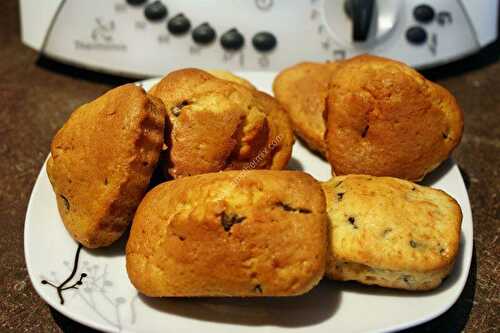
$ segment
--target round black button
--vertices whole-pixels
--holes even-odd
[[[406,37],[409,42],[413,44],[419,45],[425,43],[427,39],[427,32],[422,28],[418,26],[413,26],[415,27],[410,27],[406,32]]]
[[[223,48],[227,50],[237,50],[241,48],[244,44],[244,38],[242,34],[235,28],[234,28],[222,34],[220,42]]]
[[[178,35],[186,33],[190,29],[191,25],[190,21],[182,13],[173,17],[168,23],[167,27],[170,32],[175,35]]]
[[[148,0],[126,0],[126,2],[130,5],[134,6],[138,6],[143,4]]]
[[[155,21],[161,20],[162,19],[166,17],[168,13],[166,6],[160,1],[155,1],[145,7],[144,14],[148,20]]]
[[[265,52],[274,49],[277,44],[277,41],[274,35],[268,32],[259,32],[253,37],[252,42],[253,45],[257,50]]]
[[[435,16],[435,12],[434,10],[431,6],[423,4],[416,7],[415,8],[413,12],[413,15],[416,20],[423,23],[427,23],[431,22],[434,18]]]
[[[214,29],[207,23],[203,23],[194,29],[192,33],[192,37],[195,42],[199,44],[206,44],[210,43],[215,39],[216,35],[216,33]]]

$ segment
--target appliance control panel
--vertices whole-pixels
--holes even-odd
[[[343,59],[362,53],[370,53],[400,60],[416,67],[425,67],[447,62],[474,52],[496,38],[498,0],[484,0],[471,7],[472,0],[404,0],[205,0],[201,1],[159,0],[47,0],[44,7],[39,0],[20,0],[24,42],[57,60],[100,71],[143,77],[161,75],[175,68],[185,67],[218,68],[241,71],[276,71],[301,61],[327,61]],[[490,5],[482,16],[476,12],[486,3]],[[480,18],[480,28],[473,21],[474,17]]]

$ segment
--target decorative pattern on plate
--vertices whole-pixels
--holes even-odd
[[[136,320],[135,302],[138,298],[138,294],[129,300],[123,297],[114,297],[110,291],[113,283],[109,278],[107,263],[103,268],[96,264],[90,264],[88,260],[83,261],[82,273],[77,281],[68,286],[68,285],[75,276],[78,270],[82,245],[78,244],[70,274],[62,283],[55,282],[58,280],[56,272],[51,271],[52,281],[42,278],[41,284],[50,286],[56,289],[62,306],[66,302],[63,292],[73,289],[74,293],[71,299],[77,296],[101,319],[118,330],[122,330],[123,318],[120,308],[125,304],[129,302],[130,310],[130,324],[133,325]],[[103,304],[106,304],[114,309],[114,318],[105,315],[106,311],[102,311]],[[69,268],[69,261],[63,261],[63,265]],[[84,284],[85,281],[85,286],[78,288]]]
[[[58,285],[49,281],[44,279],[40,282],[43,284],[48,285],[56,289],[60,300],[60,304],[64,306],[64,298],[62,292],[66,290],[73,289],[78,289],[79,286],[83,284],[83,279],[88,275],[85,273],[81,273],[79,280],[67,287],[66,286],[74,277],[78,268],[79,257],[82,248],[82,244],[79,244],[76,252],[72,270],[70,275],[63,282]],[[67,264],[67,262],[64,263]]]

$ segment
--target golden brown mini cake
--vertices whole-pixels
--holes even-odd
[[[212,69],[210,70],[205,70],[205,71],[214,76],[220,79],[236,83],[244,86],[248,88],[256,90],[255,86],[250,82],[247,80],[232,73],[228,71],[217,69]]]
[[[352,174],[368,174],[378,176],[389,176],[418,181],[435,168],[450,155],[461,139],[463,127],[463,115],[453,96],[445,89],[427,80],[416,71],[399,62],[369,55],[362,55],[343,62],[337,69],[330,83],[329,95],[327,99],[327,129],[326,138],[328,159],[332,166],[333,173],[337,175]]]
[[[458,253],[462,215],[460,207],[454,199],[442,191],[417,185],[408,181],[395,178],[357,175],[335,177],[321,184],[325,193],[330,226],[326,276],[336,280],[352,280],[371,285],[410,290],[429,290],[437,287],[452,269]]]
[[[230,169],[260,168],[281,169],[285,167],[290,156],[293,142],[288,139],[291,135],[291,128],[286,118],[274,115],[284,111],[273,103],[273,109],[264,109],[261,94],[255,90],[233,82],[219,79],[204,71],[196,69],[184,69],[170,73],[151,89],[150,94],[159,98],[163,101],[169,121],[172,125],[170,131],[166,133],[166,142],[169,147],[163,164],[165,172],[175,178]],[[283,138],[278,145],[271,145],[278,135]]]
[[[65,226],[73,238],[86,247],[95,248],[109,245],[121,236],[131,221],[134,213],[147,187],[157,161],[163,143],[164,117],[165,112],[161,101],[149,96],[140,88],[132,84],[127,84],[110,91],[93,101],[78,108],[54,137],[51,147],[51,157],[47,164],[47,172],[57,198],[58,208]]]
[[[317,284],[324,274],[326,247],[326,226],[325,201],[320,185],[310,176],[301,172],[289,171],[253,170],[249,171],[230,171],[186,177],[161,184],[148,193],[137,210],[126,249],[127,272],[133,285],[143,294],[156,297],[165,296],[289,296],[303,294]]]
[[[325,126],[324,115],[326,107],[326,99],[328,92],[328,86],[334,71],[337,67],[339,63],[335,62],[323,63],[303,62],[288,68],[279,73],[273,83],[273,90],[277,100],[284,106],[291,120],[294,131],[297,136],[304,140],[307,145],[313,150],[318,152],[324,156],[326,155],[326,150],[324,138],[326,128]]]

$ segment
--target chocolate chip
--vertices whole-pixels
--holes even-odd
[[[344,193],[337,193],[338,202],[339,201],[341,201],[343,199]]]
[[[104,185],[108,185],[108,178],[105,178],[104,181]]]
[[[60,194],[60,196],[63,201],[64,206],[66,210],[70,210],[70,205],[69,201],[64,195]]]
[[[258,284],[254,287],[254,291],[258,293],[263,293],[263,292],[262,288],[260,284]]]
[[[416,248],[417,246],[417,245],[416,241],[412,240],[411,239],[409,243],[412,248]]]
[[[369,129],[369,125],[366,125],[366,126],[363,131],[361,135],[362,138],[365,138],[367,134]]]
[[[359,228],[358,227],[356,224],[355,218],[354,217],[350,217],[349,216],[348,221],[354,228],[355,229]]]
[[[412,276],[410,275],[404,275],[401,277],[405,283],[410,284],[411,284],[411,282]]]
[[[411,190],[414,191],[416,190],[416,187],[414,185]]]
[[[284,203],[281,202],[277,204],[284,209],[286,211],[294,211],[294,209],[290,206]]]
[[[311,210],[304,208],[296,208],[291,206],[287,204],[282,202],[278,202],[277,205],[279,207],[285,210],[285,211],[298,212],[303,214],[307,214],[311,213]]]
[[[220,218],[221,223],[223,227],[226,232],[230,231],[231,227],[235,224],[237,224],[242,222],[247,218],[245,217],[241,217],[236,214],[227,214],[223,212]]]
[[[444,132],[442,132],[442,135],[444,139],[447,139],[448,138],[448,134]]]

